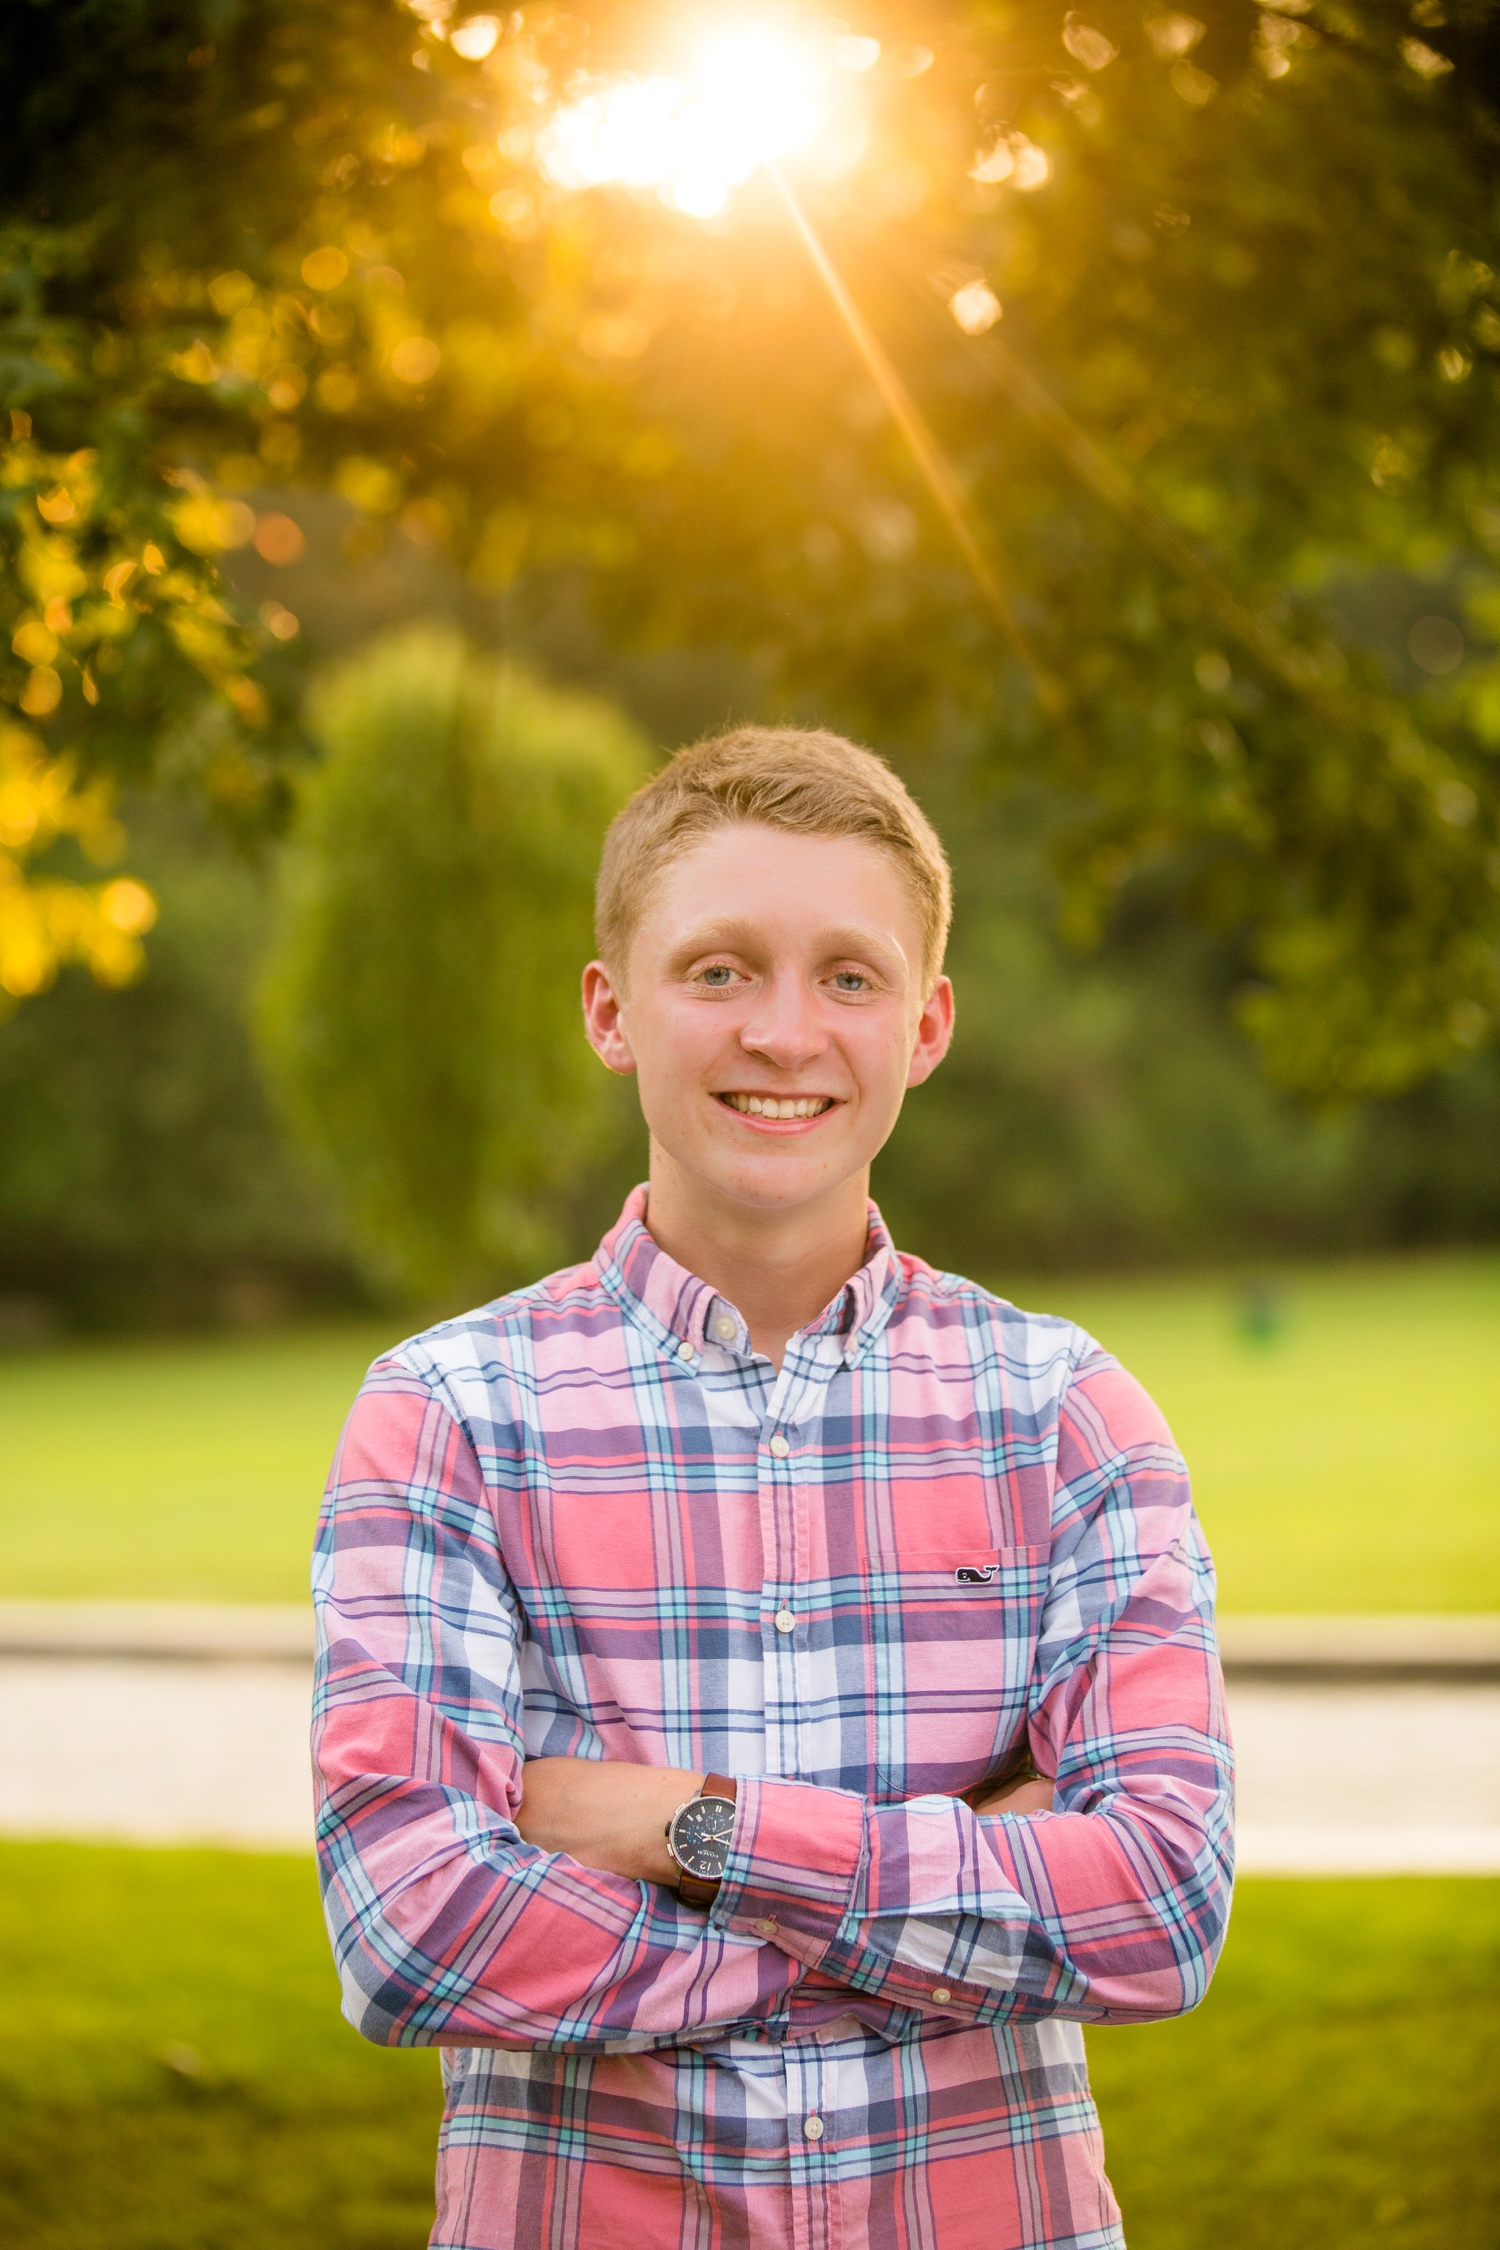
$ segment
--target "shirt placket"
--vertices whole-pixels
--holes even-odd
[[[800,1459],[808,1454],[810,1432],[831,1370],[821,1365],[799,1366],[796,1351],[789,1351],[770,1395],[760,1433],[757,1463],[763,1552],[768,1567],[762,1589],[762,1631],[766,1726],[765,1771],[775,1775],[795,1775],[801,1768],[801,1717],[807,1685],[807,1622],[805,1612],[809,1567],[808,1484]]]
[[[797,1512],[795,1490],[795,1432],[783,1426],[791,1384],[790,1368],[784,1363],[772,1390],[759,1433],[757,1469],[765,1575],[763,1579],[761,1614],[765,1713],[766,1717],[765,1770],[774,1775],[794,1774],[798,1765],[796,1670],[798,1563]]]
[[[788,2148],[791,2210],[790,2238],[795,2250],[841,2250],[843,2238],[838,2179],[836,2065],[815,2039],[789,2044],[785,2049]]]

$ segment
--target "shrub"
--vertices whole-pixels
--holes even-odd
[[[591,950],[592,884],[604,827],[650,765],[645,739],[607,702],[550,688],[518,664],[475,652],[452,630],[428,624],[383,640],[331,673],[313,699],[311,726],[325,757],[308,782],[288,857],[280,923],[258,1010],[264,1050],[295,1127],[334,1178],[375,1277],[421,1298],[454,1300],[531,1278],[557,1256],[567,1198],[607,1135],[617,1092],[581,1033],[577,978]]]

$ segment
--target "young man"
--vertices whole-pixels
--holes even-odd
[[[351,1412],[318,1541],[320,1854],[347,2016],[374,2042],[441,2046],[446,2090],[434,2243],[446,2250],[1098,2250],[1123,2241],[1087,2085],[1080,2024],[1161,2019],[1202,1999],[1228,1913],[1229,1772],[1208,1563],[1172,1438],[1143,1391],[1088,1336],[895,1253],[867,1193],[870,1162],[951,1037],[947,866],[928,822],[880,760],[828,734],[746,729],[679,754],[619,815],[605,849],[584,1021],[605,1064],[638,1077],[651,1170],[593,1260],[417,1338],[377,1362]]]

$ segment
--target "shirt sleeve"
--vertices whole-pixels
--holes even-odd
[[[1074,1376],[1060,1404],[1050,1575],[1032,1681],[1028,1724],[1035,1763],[1056,1780],[1054,1813],[980,1818],[954,1798],[930,1797],[882,1806],[850,1793],[773,1779],[741,1781],[732,1856],[712,1918],[730,1928],[775,1923],[777,1940],[822,1977],[898,2006],[974,2021],[1055,2016],[1105,2024],[1158,2019],[1187,2011],[1204,1996],[1224,1934],[1232,1879],[1232,1764],[1212,1617],[1213,1578],[1180,1456],[1152,1400],[1117,1364],[1094,1348]]]
[[[523,1843],[515,1825],[524,1756],[520,1605],[503,1567],[479,1459],[460,1420],[419,1374],[397,1356],[375,1363],[346,1424],[322,1509],[313,1570],[319,1641],[313,1736],[319,1864],[327,1919],[350,2022],[380,2045],[652,2046],[772,2013],[806,1972],[797,1960],[760,1937],[708,1923],[667,1889],[597,1871]]]

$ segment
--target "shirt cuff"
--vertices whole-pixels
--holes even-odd
[[[866,1800],[858,1794],[779,1779],[741,1778],[737,1781],[736,1820],[729,1857],[710,1919],[719,1927],[770,1940],[810,1967],[817,1967],[854,1907],[866,1856]]]

